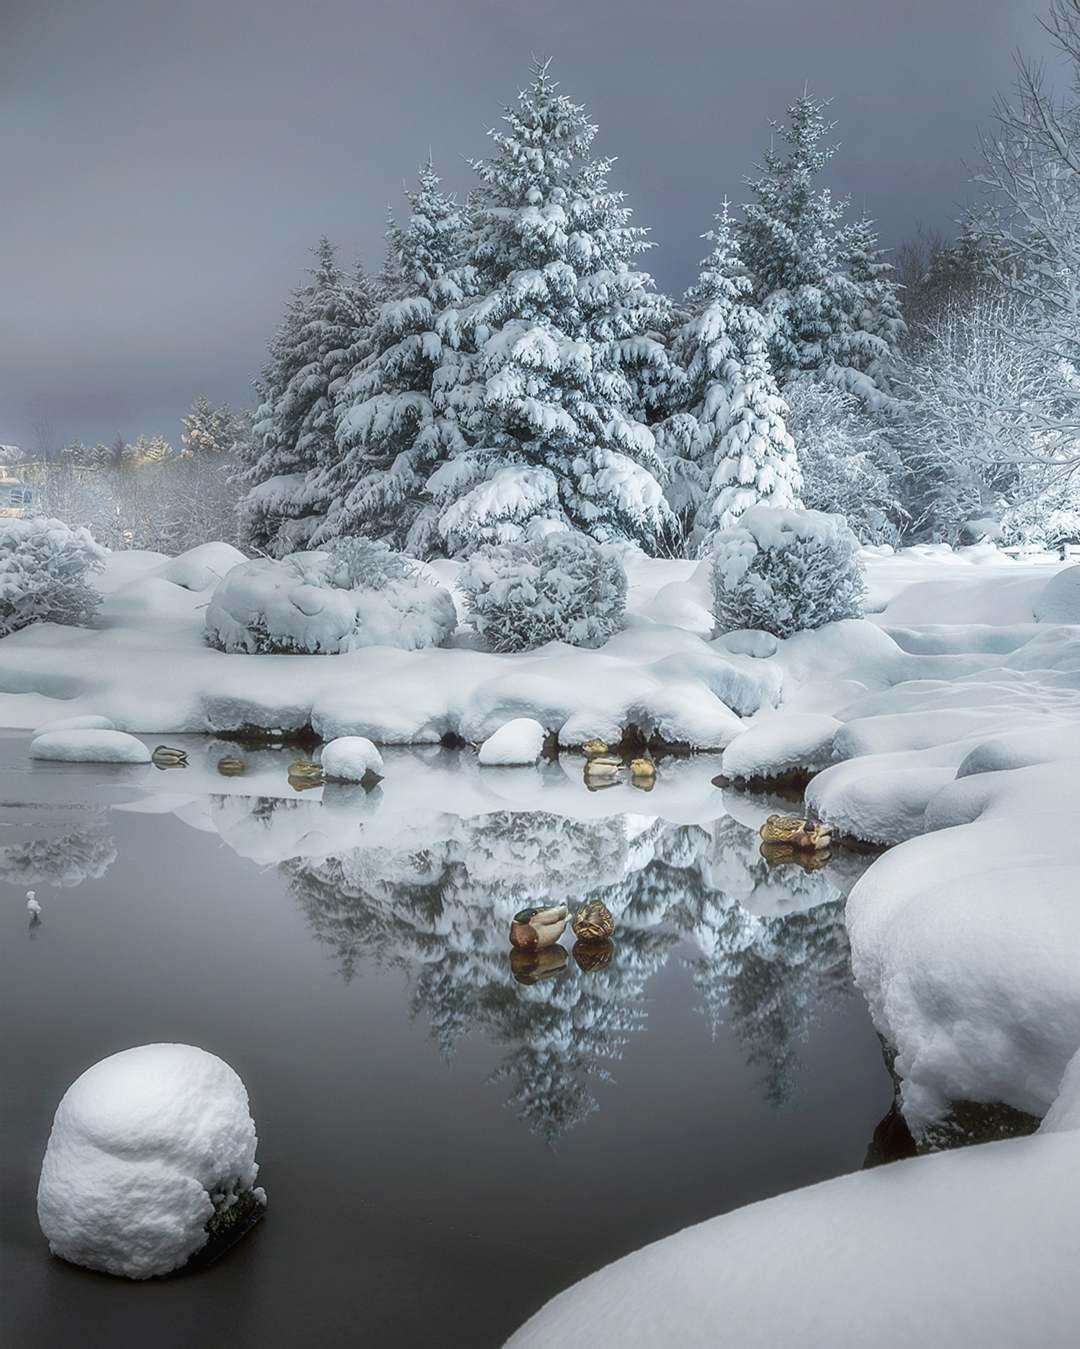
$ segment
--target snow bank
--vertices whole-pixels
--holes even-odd
[[[777,777],[796,770],[815,772],[827,765],[831,759],[833,739],[842,726],[841,722],[829,715],[810,713],[788,713],[781,711],[764,716],[741,734],[723,752],[723,774],[733,780],[761,777]]]
[[[66,1092],[56,1112],[43,1163],[38,1192],[38,1218],[53,1253],[71,1262],[137,1280],[180,1268],[207,1243],[211,1220],[219,1221],[245,1192],[252,1192],[258,1169],[255,1160],[257,1139],[243,1082],[225,1062],[201,1049],[179,1044],[153,1044],[130,1049],[107,1058],[84,1072]]]
[[[382,757],[373,743],[367,738],[355,736],[337,737],[327,744],[321,752],[320,759],[323,776],[329,780],[359,783],[373,775],[382,775],[384,766]]]
[[[538,722],[529,718],[515,718],[503,725],[480,746],[478,758],[482,766],[498,766],[535,764],[541,755],[546,734],[543,726]]]
[[[60,718],[46,722],[35,729],[34,733],[35,737],[48,733],[75,730],[111,730],[116,729],[110,719],[99,715],[88,714],[84,715]]]
[[[1043,1349],[1064,1349],[1075,1344],[1080,1295],[1074,1267],[1080,1224],[1080,1135],[1066,1131],[918,1158],[850,1175],[714,1218],[617,1261],[553,1299],[508,1341],[508,1349],[705,1349],[774,1349],[783,1345],[805,1349],[909,1349],[917,1345],[1039,1346]]]
[[[1080,624],[1080,566],[1072,565],[1058,572],[1046,585],[1034,605],[1034,616],[1037,622],[1048,624]]]
[[[29,753],[33,759],[73,762],[144,764],[150,762],[151,755],[146,746],[132,735],[117,730],[86,728],[76,728],[65,730],[52,730],[36,736],[31,743]]]

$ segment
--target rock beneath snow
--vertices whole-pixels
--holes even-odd
[[[266,1198],[255,1186],[257,1139],[244,1085],[238,1075],[220,1059],[200,1049],[182,1044],[155,1044],[129,1049],[108,1057],[84,1072],[66,1092],[56,1112],[42,1167],[37,1199],[39,1221],[53,1253],[75,1264],[135,1279],[165,1274],[182,1267],[214,1239],[230,1243],[238,1235],[236,1214],[258,1217]]]
[[[32,740],[29,753],[32,759],[72,762],[143,764],[151,762],[151,753],[139,739],[127,733],[109,729],[77,728],[66,730],[53,730],[39,735]]]
[[[771,633],[758,629],[738,629],[722,634],[713,644],[722,647],[732,654],[749,656],[753,658],[766,659],[775,655],[779,646],[779,639]]]
[[[1047,584],[1033,605],[1034,617],[1038,623],[1080,625],[1080,565],[1073,565],[1060,570]]]
[[[540,759],[546,733],[540,722],[530,718],[515,718],[505,723],[479,747],[478,762],[484,766],[506,766],[534,764]]]
[[[171,559],[156,572],[157,576],[190,591],[199,592],[215,587],[233,568],[246,562],[247,558],[240,550],[225,542],[215,541],[193,547]]]
[[[384,764],[381,754],[371,740],[360,736],[343,736],[330,741],[324,748],[321,755],[322,776],[328,780],[354,783],[373,782],[383,775]]]
[[[722,762],[723,775],[732,780],[780,777],[796,772],[817,772],[830,764],[833,739],[842,728],[842,723],[832,716],[815,713],[787,713],[780,711],[751,726],[736,738],[725,750]]]
[[[48,733],[72,730],[115,730],[114,723],[109,718],[99,715],[87,714],[60,718],[41,724],[33,733],[35,737]]]

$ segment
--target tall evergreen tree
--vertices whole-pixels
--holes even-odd
[[[348,279],[337,265],[334,248],[324,236],[314,250],[315,262],[310,281],[292,294],[283,323],[270,344],[270,358],[259,385],[262,397],[240,480],[249,488],[240,505],[243,536],[249,547],[278,556],[306,546],[322,518],[327,504],[321,482],[334,457],[334,401],[339,383],[348,372],[350,354],[370,318],[371,296],[362,276]]]
[[[455,352],[434,372],[434,408],[455,420],[463,440],[428,481],[442,544],[450,552],[465,551],[479,543],[519,538],[527,528],[575,526],[601,540],[630,537],[650,546],[672,523],[659,480],[663,470],[652,432],[637,416],[642,396],[634,365],[641,359],[640,343],[656,326],[660,305],[647,275],[630,264],[648,244],[619,193],[609,187],[611,160],[590,158],[595,131],[581,108],[559,92],[546,64],[538,64],[501,130],[491,131],[496,153],[474,164],[481,184],[471,199],[474,225],[470,255],[481,289],[476,299],[447,308],[436,327]]]
[[[360,358],[339,395],[337,413],[338,460],[322,477],[322,488],[333,503],[318,537],[321,541],[343,534],[378,538],[421,555],[429,552],[434,512],[421,496],[432,467],[445,458],[460,439],[453,421],[434,409],[431,394],[432,375],[444,356],[443,342],[433,326],[436,315],[448,304],[462,302],[470,289],[469,270],[460,266],[464,237],[464,215],[454,200],[441,191],[439,178],[430,162],[419,167],[417,188],[407,194],[411,216],[403,229],[391,220],[384,280],[393,289],[377,309]]]
[[[886,272],[868,221],[845,222],[846,203],[835,201],[829,189],[817,185],[836,150],[824,141],[832,127],[824,117],[825,105],[806,93],[791,104],[786,124],[774,123],[774,130],[786,150],[768,150],[757,177],[748,182],[754,198],[746,205],[738,233],[743,259],[754,279],[754,300],[770,320],[769,351],[781,388],[791,379],[808,373],[844,387],[872,406],[887,401],[874,376],[888,360],[896,333],[888,324],[900,316],[892,284]]]

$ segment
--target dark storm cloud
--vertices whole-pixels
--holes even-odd
[[[94,439],[161,430],[172,438],[195,392],[243,404],[286,292],[307,264],[306,250],[321,232],[378,267],[386,205],[429,148],[450,185],[464,190],[470,178],[461,156],[484,152],[484,132],[524,80],[531,53],[551,54],[565,91],[587,104],[600,129],[599,149],[619,156],[618,179],[657,243],[648,264],[664,286],[681,290],[692,277],[702,233],[724,193],[740,200],[742,179],[768,139],[767,124],[804,85],[832,99],[842,147],[832,182],[878,219],[887,242],[902,240],[919,223],[947,229],[967,191],[964,172],[997,92],[1010,86],[1014,48],[1045,53],[1035,19],[1041,0],[602,0],[402,0],[0,0],[0,441]]]

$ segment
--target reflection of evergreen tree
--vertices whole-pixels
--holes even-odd
[[[117,849],[107,823],[107,810],[90,810],[80,821],[79,826],[58,836],[34,838],[0,847],[0,880],[17,885],[47,884],[65,888],[78,886],[88,879],[100,879],[117,858]]]
[[[328,946],[347,980],[363,959],[406,971],[412,982],[411,1013],[424,1018],[444,1057],[464,1035],[481,1033],[508,1050],[491,1080],[508,1085],[508,1103],[531,1130],[551,1144],[597,1107],[594,1084],[610,1079],[611,1070],[646,1017],[646,985],[681,938],[697,949],[689,968],[703,1008],[714,1026],[729,1018],[750,1062],[761,1067],[767,1096],[776,1105],[788,1098],[799,1044],[807,1036],[819,1007],[842,995],[849,982],[847,945],[838,890],[825,871],[807,875],[797,867],[771,868],[760,855],[757,834],[726,816],[705,827],[618,816],[592,821],[510,810],[467,819],[444,814],[386,824],[370,835],[370,843],[321,860],[295,860],[282,864],[314,935]],[[616,952],[611,964],[586,973],[569,960],[564,971],[534,984],[516,983],[509,968],[508,927],[517,908],[563,901],[574,907],[590,898],[603,899],[616,916]],[[795,911],[775,914],[778,896]]]

